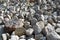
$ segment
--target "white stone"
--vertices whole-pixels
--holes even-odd
[[[25,35],[23,35],[21,36],[19,37],[23,39],[25,38]]]
[[[27,39],[30,40],[36,40],[33,38],[29,38],[31,39]]]
[[[19,40],[19,37],[16,35],[11,35],[11,39],[9,40]]]
[[[7,40],[7,35],[6,34],[2,34],[2,36],[3,40]]]
[[[30,28],[26,30],[26,34],[29,35],[31,35],[32,34],[34,30],[31,28]]]
[[[4,18],[4,21],[8,22],[9,20],[9,18]]]
[[[44,21],[44,17],[42,13],[41,16],[42,21]]]
[[[7,4],[5,3],[2,5],[7,6]]]
[[[18,39],[21,40],[27,40],[25,39]]]

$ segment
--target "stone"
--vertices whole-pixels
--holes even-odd
[[[18,39],[21,40],[27,40],[25,39]]]
[[[16,23],[15,27],[16,25],[16,29],[17,28],[23,27],[24,23],[24,19],[19,19]]]
[[[47,36],[45,35],[47,35],[52,31],[54,31],[54,28],[49,22],[43,30],[42,29],[43,35]]]
[[[5,32],[11,34],[14,30],[15,32],[15,28],[16,29],[14,25],[12,27],[8,26],[9,27],[5,26],[4,29]]]
[[[20,39],[25,39],[26,37],[27,36],[24,35],[20,36]]]
[[[57,16],[57,20],[60,21],[60,16]]]
[[[35,24],[37,25],[33,25],[33,27],[35,34],[37,34],[41,32],[44,27],[44,22],[42,21],[40,21]]]
[[[32,27],[30,24],[30,22],[26,21],[24,23],[24,28],[26,28],[27,29]]]
[[[48,18],[48,22],[52,24],[53,22],[54,24],[54,22],[52,18]]]
[[[44,36],[40,34],[41,35],[38,34],[36,35],[35,36],[35,40],[46,40],[46,36],[45,38]]]
[[[42,21],[40,21],[36,23],[37,24],[33,26],[33,28],[35,32],[35,34],[37,34],[41,32],[44,27],[44,22]]]
[[[27,29],[23,28],[17,28],[15,31],[15,35],[21,36],[25,34],[26,31],[25,30]]]
[[[41,20],[44,21],[44,16],[45,15],[41,14]]]
[[[31,28],[30,28],[26,30],[26,35],[32,35],[32,34],[34,30]]]
[[[52,18],[54,22],[57,22],[57,16],[53,15]]]
[[[35,25],[37,21],[37,20],[38,19],[35,18],[31,19],[31,23],[30,21],[31,25]]]
[[[9,40],[19,40],[19,37],[16,35],[11,35],[11,39]]]
[[[27,39],[30,40],[36,40],[33,38],[29,38],[31,39]]]
[[[56,24],[59,29],[60,27],[60,23],[58,23]]]
[[[3,40],[7,40],[7,35],[6,34],[2,34],[2,36]]]
[[[42,29],[44,28],[44,22],[42,21],[40,21],[35,24]]]
[[[47,40],[60,40],[60,35],[59,35],[54,31],[50,32],[47,36]]]
[[[59,35],[60,33],[60,28],[57,28],[56,31]]]
[[[44,19],[47,20],[48,16],[49,15],[44,15]]]
[[[0,19],[0,23],[2,23],[2,19]]]

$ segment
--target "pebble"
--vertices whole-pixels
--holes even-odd
[[[11,35],[11,39],[9,40],[19,40],[19,37],[16,35]]]
[[[15,31],[15,35],[21,36],[25,34],[26,30],[25,32],[25,28],[17,28]]]
[[[7,1],[3,0],[0,0],[0,40],[3,40],[1,39],[6,40],[60,40],[60,33],[59,35],[60,31],[59,32],[60,25],[60,2],[59,4],[60,1],[58,0],[5,0]],[[2,35],[2,39],[1,37]]]
[[[2,34],[2,36],[3,40],[7,40],[7,35],[6,34]]]
[[[30,28],[26,30],[26,34],[28,35],[32,35],[32,34],[34,30],[31,28]]]
[[[58,28],[57,27],[56,32],[60,34],[60,28]]]

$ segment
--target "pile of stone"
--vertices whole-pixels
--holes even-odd
[[[0,0],[0,40],[60,40],[60,0]]]

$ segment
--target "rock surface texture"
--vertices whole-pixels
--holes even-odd
[[[0,40],[60,40],[60,0],[0,0]]]

